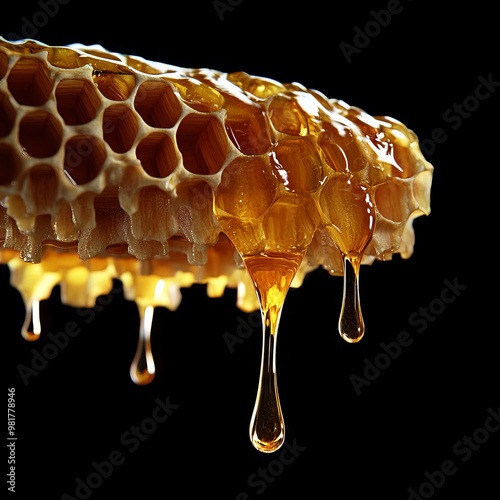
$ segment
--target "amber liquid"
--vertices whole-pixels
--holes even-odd
[[[33,341],[39,339],[41,333],[40,310],[40,301],[33,299],[28,301],[26,305],[26,315],[24,323],[22,329],[22,335],[25,339],[29,341]]]
[[[151,383],[155,375],[155,368],[151,345],[151,331],[154,311],[154,307],[150,305],[146,307],[139,307],[140,319],[140,329],[136,353],[130,368],[130,375],[133,381],[138,385],[145,385]]]
[[[255,448],[263,452],[274,452],[283,444],[285,437],[285,425],[280,403],[277,380],[276,357],[277,336],[280,317],[285,298],[291,283],[303,258],[303,253],[263,253],[258,255],[243,257],[245,264],[252,279],[260,302],[263,328],[263,339],[260,375],[257,395],[249,430],[251,441]]]
[[[357,257],[349,257],[344,256],[344,288],[342,306],[338,326],[339,332],[342,338],[350,343],[358,342],[363,336],[365,331],[365,327],[361,309],[359,291],[359,275],[360,259]]]

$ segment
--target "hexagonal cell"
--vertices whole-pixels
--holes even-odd
[[[417,141],[410,145],[399,144],[399,141],[392,143],[392,153],[394,160],[392,167],[391,174],[395,177],[403,178],[403,179],[412,177],[425,168],[424,165],[425,162],[421,152],[419,150]]]
[[[393,179],[381,184],[376,187],[375,196],[376,205],[378,210],[383,217],[394,222],[403,222],[408,219],[410,212],[410,207],[408,187],[404,182]]]
[[[111,105],[104,111],[103,120],[103,138],[116,153],[124,153],[130,150],[134,142],[138,129],[137,119],[132,109],[125,105]]]
[[[11,145],[4,143],[0,143],[0,185],[6,186],[15,181],[19,173],[20,167],[20,161],[19,157],[16,153],[16,151]]]
[[[313,199],[309,197],[293,196],[288,194],[277,199],[265,215],[262,225],[266,236],[266,250],[271,251],[282,251],[289,252],[305,250],[309,245],[320,222],[320,215]]]
[[[183,119],[178,128],[176,137],[178,147],[182,154],[184,167],[192,173],[209,175],[219,172],[225,162],[228,151],[228,142],[226,132],[220,121],[216,118],[209,115],[189,114]]]
[[[56,67],[63,68],[79,68],[89,63],[82,57],[80,52],[69,48],[64,46],[59,46],[57,47],[44,47],[43,49],[47,54],[47,59],[50,64]]]
[[[0,51],[0,81],[4,78],[8,68],[8,57],[6,53],[2,51]]]
[[[90,81],[82,79],[64,79],[58,85],[55,91],[58,112],[61,116],[67,125],[78,125],[87,123],[96,117],[101,101],[98,93],[94,86]]]
[[[367,163],[360,148],[352,129],[346,124],[333,120],[329,123],[324,123],[322,132],[319,138],[318,143],[324,152],[326,163],[334,170],[338,172],[357,172],[364,169]]]
[[[134,107],[148,125],[159,128],[169,128],[173,127],[179,118],[182,110],[180,102],[173,92],[172,88],[167,82],[157,81],[146,81],[138,88],[134,103]]]
[[[136,81],[134,74],[121,74],[96,70],[93,74],[93,79],[102,95],[111,100],[116,101],[123,101],[127,100],[135,87]]]
[[[143,168],[148,175],[157,178],[164,178],[171,174],[178,164],[179,160],[173,141],[167,134],[160,132],[154,132],[141,140],[137,147],[136,152],[137,157],[140,161]]]
[[[64,168],[64,172],[72,184],[77,185],[83,185],[93,180],[100,174],[103,165],[106,159],[106,150],[104,145],[98,138],[88,135],[78,135],[69,139],[65,145]]]
[[[240,152],[246,155],[258,155],[266,153],[269,149],[271,142],[269,126],[263,111],[249,106],[244,113],[236,113],[230,112],[225,120],[225,125],[228,136],[231,141]]]
[[[376,216],[370,188],[349,175],[340,174],[329,179],[323,187],[320,197],[320,204],[324,218],[326,230],[341,251],[348,256],[350,252],[362,252],[372,237]]]
[[[177,89],[181,98],[188,106],[197,111],[208,113],[220,110],[224,104],[224,98],[218,90],[195,79],[191,78],[176,78],[170,82],[177,88]]]
[[[320,132],[322,123],[319,114],[319,103],[314,97],[305,92],[290,93],[274,95],[270,100],[268,104],[268,114],[275,129],[286,134],[303,136],[312,134],[316,135]]]
[[[267,164],[263,159],[255,157],[250,158],[238,157],[226,166],[222,174],[220,183],[216,191],[216,204],[220,215],[229,215],[242,219],[257,219],[267,211],[273,203],[276,195],[276,180]]]
[[[323,179],[323,164],[315,145],[310,141],[304,138],[299,139],[286,139],[279,142],[273,149],[270,155],[271,162],[278,177],[288,191],[302,193],[309,193],[317,190],[320,186]]]
[[[21,145],[30,156],[41,158],[53,156],[58,150],[61,144],[62,136],[62,127],[58,119],[48,112],[41,110],[28,113],[22,120],[19,127],[19,141]]]
[[[49,70],[45,62],[37,58],[29,57],[21,57],[12,68],[7,79],[8,88],[15,100],[22,105],[38,106],[42,105],[49,99],[53,86],[53,82],[51,79]]]
[[[1,92],[0,93],[0,137],[4,137],[8,135],[12,129],[16,116],[16,112],[14,108],[10,102],[8,96]]]

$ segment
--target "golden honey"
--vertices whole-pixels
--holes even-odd
[[[136,302],[141,319],[137,353],[131,365],[131,378],[138,384],[150,383],[155,373],[150,337],[154,307],[178,308],[182,288],[197,283],[206,284],[208,296],[221,297],[226,287],[237,288],[237,305],[244,311],[261,310],[263,327],[262,363],[257,396],[250,426],[250,439],[258,450],[272,453],[284,442],[285,428],[279,400],[276,369],[276,343],[280,316],[289,286],[298,287],[306,274],[319,267],[344,278],[344,294],[338,330],[347,342],[358,342],[366,331],[359,302],[359,266],[391,258],[394,253],[410,258],[414,245],[413,218],[430,213],[430,192],[433,168],[423,157],[416,135],[397,120],[383,116],[377,117],[296,83],[286,84],[242,72],[224,73],[213,70],[183,68],[110,52],[99,46],[49,46],[31,39],[12,43],[0,37],[0,262],[9,265],[12,285],[20,291],[27,309],[22,333],[27,340],[36,340],[42,332],[38,306],[59,284],[63,303],[77,307],[92,307],[97,297],[110,292],[113,278],[122,281],[126,298]]]

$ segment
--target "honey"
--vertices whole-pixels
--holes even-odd
[[[282,83],[242,72],[224,73],[213,70],[184,68],[110,52],[99,46],[49,46],[31,39],[12,43],[0,37],[0,262],[9,266],[12,285],[21,292],[27,311],[21,334],[31,342],[44,334],[39,315],[40,302],[47,299],[56,285],[61,287],[61,302],[74,307],[93,307],[98,296],[109,293],[114,279],[121,280],[126,299],[136,302],[141,321],[136,354],[130,366],[131,379],[139,385],[150,383],[156,374],[150,336],[155,307],[166,307],[173,311],[180,305],[182,288],[205,283],[209,297],[221,297],[226,288],[237,288],[237,307],[246,312],[261,310],[263,337],[261,368],[256,401],[250,425],[250,440],[259,451],[274,452],[285,440],[285,426],[279,398],[276,368],[276,348],[280,317],[289,287],[300,287],[306,274],[320,267],[344,279],[344,293],[338,331],[347,342],[358,342],[365,332],[360,300],[359,277],[361,265],[391,258],[396,253],[407,259],[414,251],[413,219],[430,213],[430,192],[433,168],[423,157],[416,135],[399,121],[385,116],[374,117],[360,109],[295,83]]]

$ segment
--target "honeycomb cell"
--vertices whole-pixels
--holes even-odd
[[[416,139],[413,143],[404,145],[399,142],[401,141],[394,142],[393,148],[394,166],[391,173],[395,177],[406,179],[414,177],[422,168],[422,162],[417,161],[417,158],[414,151],[418,149],[417,143]]]
[[[267,163],[262,158],[236,158],[224,168],[220,184],[216,191],[216,205],[221,213],[241,219],[258,219],[270,208],[275,199],[277,182]]]
[[[97,115],[101,102],[100,98],[93,84],[89,80],[75,79],[63,79],[56,87],[55,93],[58,111],[66,125],[79,125],[87,123],[94,119]]]
[[[213,191],[206,181],[188,181],[181,184],[176,188],[179,204],[177,216],[179,227],[185,237],[189,242],[200,245],[206,245],[213,246],[219,237],[219,228],[213,214]],[[206,261],[206,257],[198,256]],[[197,251],[194,247],[193,251]]]
[[[0,51],[0,81],[4,78],[8,68],[8,57],[6,53],[2,51]]]
[[[77,233],[75,229],[73,218],[73,213],[71,207],[69,203],[64,200],[60,202],[58,212],[54,218],[54,231],[58,240],[62,242],[72,242],[78,239]]]
[[[93,74],[93,80],[99,91],[104,97],[114,101],[126,101],[130,96],[136,84],[136,77],[132,74],[119,74],[117,69],[117,72],[109,71],[103,71],[95,70]]]
[[[326,220],[326,229],[342,253],[347,256],[352,253],[361,254],[372,237],[375,224],[375,211],[374,206],[369,188],[354,178],[346,175],[340,175],[330,179],[323,187],[320,198],[320,205]]]
[[[288,191],[300,193],[311,193],[319,188],[323,179],[323,165],[322,160],[314,144],[308,140],[292,139],[286,139],[279,142],[270,153],[271,163],[277,176]]]
[[[395,179],[395,180],[387,182],[378,186],[375,191],[375,200],[377,208],[381,215],[387,219],[396,223],[406,221],[410,215],[411,209],[407,184]]]
[[[9,144],[0,142],[0,186],[7,186],[16,180],[19,174],[21,164],[20,159],[15,149]]]
[[[11,104],[7,95],[0,91],[0,137],[4,137],[8,135],[12,129],[15,120],[16,114],[15,108]]]
[[[366,168],[367,164],[365,157],[360,149],[354,131],[346,124],[332,120],[331,122],[323,124],[323,129],[320,135],[318,142],[323,151],[326,162],[335,172],[347,172],[356,173]]]
[[[322,123],[319,114],[319,104],[314,97],[304,92],[297,92],[293,93],[280,93],[270,98],[267,111],[271,122],[277,131],[292,135],[303,136],[314,134],[316,136],[320,132]]]
[[[153,132],[140,141],[137,147],[136,152],[137,157],[140,161],[143,168],[148,175],[157,178],[165,178],[173,172],[179,162],[179,159],[173,142],[169,135],[161,132]]]
[[[179,119],[182,109],[179,101],[174,94],[170,84],[162,81],[146,81],[139,86],[135,99],[134,104],[135,109],[147,124],[153,127],[160,128],[170,128],[174,126]]]
[[[139,239],[153,240],[161,242],[166,242],[171,235],[175,232],[175,218],[172,206],[171,198],[168,193],[155,186],[146,186],[139,190],[137,194],[137,201],[136,210],[131,218],[131,226],[134,236]]]
[[[23,180],[22,189],[23,195],[28,213],[44,214],[51,213],[57,210],[52,200],[57,199],[57,195],[59,183],[58,175],[52,166],[43,164],[37,165],[30,169]]]
[[[358,127],[361,133],[362,134],[369,138],[378,136],[380,128],[380,123],[377,118],[370,115],[362,110],[358,108],[353,107],[349,116],[350,121],[357,127]]]
[[[264,112],[258,108],[248,108],[252,111],[249,113],[230,113],[226,118],[225,125],[228,136],[231,141],[240,152],[246,155],[258,155],[265,154],[269,149],[271,145],[271,133],[269,129],[269,125]]]
[[[50,64],[58,68],[63,68],[72,69],[81,67],[87,64],[81,53],[68,47],[59,46],[61,47],[47,47],[47,59]]]
[[[192,78],[175,78],[175,80],[171,80],[171,82],[176,88],[183,102],[193,109],[200,112],[209,113],[220,110],[224,104],[224,98],[217,89],[215,89],[199,81]]]
[[[48,67],[44,61],[30,57],[21,57],[12,68],[7,79],[7,83],[9,90],[16,101],[21,105],[40,106],[48,100],[52,92],[53,84]]]
[[[63,168],[66,176],[73,185],[83,185],[95,179],[100,173],[106,158],[106,150],[104,145],[98,138],[88,135],[79,135],[71,137],[66,143]]]
[[[62,127],[58,119],[54,117],[50,112],[40,110],[27,113],[19,124],[19,142],[28,155],[39,158],[48,157],[52,156],[57,153],[61,144],[62,136]]]
[[[286,87],[280,83],[274,80],[266,78],[252,76],[245,72],[234,72],[228,75],[228,80],[237,85],[243,90],[259,98],[264,99],[275,94],[286,91]]]
[[[183,118],[179,125],[176,136],[178,147],[182,155],[184,167],[190,172],[196,174],[214,174],[220,171],[225,161],[228,150],[227,136],[221,122],[215,117],[208,115],[192,113]]]
[[[320,218],[314,202],[311,198],[307,197],[291,196],[281,196],[271,207],[265,215],[263,223],[263,227],[266,237],[266,252],[277,252],[285,254],[302,251],[308,247],[320,222]]]
[[[133,110],[125,105],[117,104],[108,107],[104,112],[103,117],[103,138],[116,153],[125,153],[130,150],[135,140],[138,129],[138,123],[137,118]]]
[[[191,208],[198,212],[204,212],[206,217],[212,209],[213,211],[213,191],[209,184],[204,181],[185,181],[177,187],[177,194],[180,198],[182,200],[189,204],[190,208]],[[207,220],[207,217],[203,218]]]

